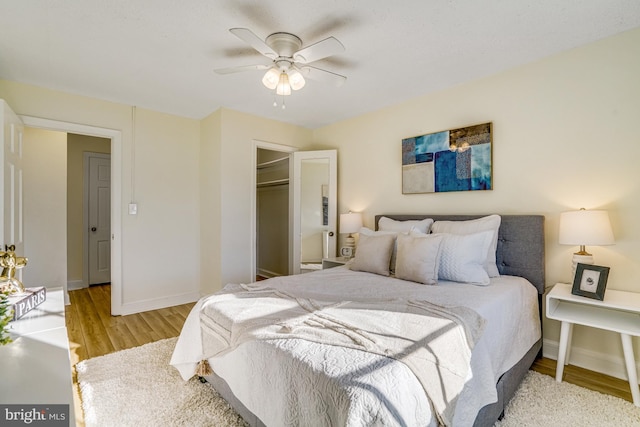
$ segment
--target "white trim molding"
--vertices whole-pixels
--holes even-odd
[[[67,282],[67,290],[69,291],[83,289],[83,288],[87,288],[89,286],[82,280],[72,280]]]
[[[203,296],[198,292],[193,292],[173,296],[156,298],[138,301],[134,303],[126,303],[121,306],[121,314],[126,315],[138,313],[170,307],[181,305],[198,301]]]

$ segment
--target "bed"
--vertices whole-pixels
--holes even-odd
[[[541,297],[544,290],[544,217],[536,215],[501,215],[495,239],[495,265],[500,276],[491,277],[488,287],[440,279],[435,287],[364,271],[354,271],[353,265],[294,276],[282,277],[245,285],[227,285],[223,291],[200,300],[185,323],[171,362],[186,380],[201,368],[211,367],[214,372],[200,372],[250,425],[464,425],[491,426],[500,417],[530,366],[541,351]],[[468,224],[488,217],[468,215],[380,215],[376,217],[376,231],[381,219],[399,224],[431,219],[439,224]],[[428,342],[421,338],[421,329],[411,327],[416,317],[437,312],[444,322],[430,331]],[[395,351],[394,340],[401,336],[389,332],[396,322],[401,317],[402,340],[414,343],[411,351]],[[307,316],[308,312],[328,314],[322,318],[314,317],[312,326]],[[453,343],[439,339],[443,335],[455,335],[459,341]],[[342,326],[356,324],[354,318],[368,327],[355,329]],[[415,342],[430,349],[427,355],[416,350]],[[372,346],[363,330],[377,334]],[[377,322],[368,316],[372,313],[385,321]],[[386,233],[377,230],[373,236]]]

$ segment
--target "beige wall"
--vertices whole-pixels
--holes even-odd
[[[45,130],[25,128],[23,140],[23,165],[24,229],[25,255],[28,259],[28,264],[23,270],[23,282],[27,287],[44,286],[51,288],[60,287],[67,288],[67,269],[66,230],[67,226],[66,183],[67,164],[66,147],[66,133]]]
[[[0,94],[17,114],[120,131],[122,136],[120,151],[122,155],[121,172],[118,177],[121,181],[121,211],[122,233],[116,237],[122,248],[121,258],[122,268],[121,286],[122,314],[147,310],[194,300],[200,295],[199,195],[200,179],[197,165],[200,149],[200,121],[137,108],[136,119],[135,147],[132,146],[132,107],[0,79]],[[132,201],[134,191],[139,213],[134,216],[127,215],[127,205]]]
[[[640,292],[640,222],[636,220],[640,207],[640,169],[637,164],[640,153],[640,139],[637,126],[640,114],[640,30],[636,30],[487,78],[316,130],[314,136],[315,143],[333,143],[339,147],[339,212],[363,211],[366,225],[373,226],[373,215],[381,213],[534,213],[546,216],[546,269],[547,285],[570,280],[571,255],[578,248],[558,245],[558,219],[561,212],[580,208],[609,210],[616,239],[616,246],[589,248],[598,264],[612,267],[607,287]],[[493,191],[485,191],[414,195],[401,195],[401,142],[402,138],[485,122],[493,122]],[[576,327],[572,360],[624,376],[621,345],[616,334]],[[544,325],[545,350],[555,357],[560,324],[547,320]]]
[[[251,220],[255,207],[252,197],[255,190],[255,169],[254,160],[255,140],[302,148],[311,148],[311,130],[223,108],[213,113],[201,121],[200,192],[200,203],[201,213],[200,234],[202,291],[206,293],[218,290],[228,283],[244,283],[256,280],[251,276],[253,255],[251,250],[255,235],[255,230]]]
[[[68,133],[67,138],[67,273],[68,281],[82,286],[83,276],[83,252],[84,196],[84,152],[103,153],[111,153],[110,139]]]
[[[199,172],[197,167],[199,160],[200,126],[198,121],[137,108],[136,119],[136,137],[134,170],[126,171],[127,165],[123,164],[123,177],[133,173],[135,194],[125,187],[131,187],[131,181],[123,179],[123,195],[138,204],[138,215],[130,215],[123,212],[125,252],[123,256],[123,267],[133,287],[125,283],[123,295],[124,300],[139,301],[156,298],[165,298],[182,294],[188,299],[199,293],[199,223],[200,219],[199,202]],[[127,209],[128,201],[123,206],[123,211]]]
[[[221,228],[222,230],[220,197],[221,191],[220,157],[221,147],[221,109],[201,121],[201,133],[199,167],[200,179],[200,235],[199,239],[200,253],[200,269],[201,281],[200,288],[203,294],[214,292],[222,287],[222,265]]]
[[[221,211],[221,233],[220,237],[221,251],[221,281],[217,286],[229,283],[244,283],[256,279],[251,277],[252,265],[251,247],[255,231],[251,225],[251,217],[255,207],[252,200],[252,195],[255,190],[253,157],[254,153],[254,141],[263,141],[306,149],[314,148],[312,144],[312,131],[303,128],[258,117],[222,108],[221,115],[222,131],[220,156],[223,160],[220,165],[220,174],[221,190],[219,202]]]

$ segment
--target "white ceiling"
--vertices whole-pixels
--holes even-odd
[[[310,128],[315,128],[488,75],[640,26],[640,1],[636,0],[283,0],[0,0],[0,78],[198,119],[224,107]],[[298,35],[306,46],[333,35],[346,46],[345,53],[311,64],[349,77],[345,84],[338,88],[310,80],[303,89],[286,98],[287,109],[273,108],[273,93],[261,85],[263,70],[218,76],[213,69],[264,62],[264,58],[227,30],[233,27],[246,27],[262,38],[280,30]]]

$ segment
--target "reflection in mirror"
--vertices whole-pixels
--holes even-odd
[[[301,273],[321,269],[322,259],[328,257],[328,217],[329,183],[330,175],[328,158],[320,158],[316,159],[306,159],[302,161],[301,170],[301,198],[300,217],[301,239]]]

